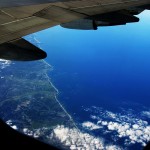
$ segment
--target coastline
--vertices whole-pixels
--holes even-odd
[[[48,76],[47,72],[45,72],[45,76],[46,76],[49,83],[54,89],[56,92],[55,97],[54,95],[55,99],[59,105],[69,118],[70,120],[73,124],[77,130],[79,130],[72,117],[63,106],[60,102],[57,97],[59,93],[59,91],[51,81],[49,76]],[[48,65],[48,66],[52,68],[52,67],[49,63],[44,60],[41,60]],[[54,69],[49,70],[51,71]]]

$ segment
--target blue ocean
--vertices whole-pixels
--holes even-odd
[[[44,60],[54,67],[53,69],[49,74],[50,79],[59,91],[58,99],[71,115],[80,129],[93,135],[104,139],[105,143],[119,146],[125,149],[142,149],[150,139],[150,61],[150,44],[149,40],[150,32],[150,18],[149,11],[146,11],[140,15],[141,22],[133,24],[128,24],[125,26],[105,27],[101,27],[96,31],[86,31],[65,29],[58,26],[36,33],[36,37],[40,42],[40,46],[47,52],[48,57]]]

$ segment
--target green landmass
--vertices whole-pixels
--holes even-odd
[[[23,128],[27,128],[32,131],[39,129],[46,128],[43,132],[39,133],[44,135],[47,132],[49,132],[58,125],[64,125],[68,127],[73,127],[74,125],[72,120],[60,105],[56,99],[57,93],[56,89],[53,87],[47,74],[51,69],[49,65],[43,61],[34,61],[32,62],[11,62],[10,66],[2,69],[0,73],[1,77],[0,82],[0,117],[6,121],[10,120],[17,126],[19,131],[23,132]],[[42,136],[39,138],[44,138],[47,136],[43,137]]]

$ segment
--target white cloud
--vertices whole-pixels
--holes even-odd
[[[150,118],[150,111],[144,111],[141,113],[144,117],[145,116],[149,118]]]
[[[10,126],[14,129],[17,130],[18,129],[16,125]]]
[[[149,143],[150,139],[150,126],[146,120],[143,120],[139,117],[141,116],[136,115],[136,113],[132,113],[135,111],[132,109],[124,111],[126,110],[121,111],[123,112],[118,113],[114,113],[95,106],[94,106],[90,108],[86,108],[85,111],[91,112],[90,118],[93,119],[94,122],[97,121],[97,126],[103,127],[104,134],[105,133],[112,133],[114,132],[116,137],[125,139],[125,144],[129,145],[130,144],[140,143],[143,146],[145,146],[148,141]],[[141,114],[146,116],[149,117],[150,117],[150,112],[148,111],[142,111]],[[87,129],[91,130],[90,128],[93,125],[91,121],[88,127],[88,128],[85,126]],[[93,129],[94,131],[94,128]]]
[[[9,120],[5,122],[7,123],[5,124],[12,125],[12,122],[13,121]]]
[[[42,128],[31,130],[27,128],[23,128],[22,131],[23,133],[29,136],[31,136],[35,138],[37,138],[41,136],[42,136],[44,130],[45,132],[47,129],[48,128],[44,127]],[[45,136],[46,136],[46,135],[45,134]]]
[[[9,66],[10,66],[11,62],[12,61],[1,59],[0,60],[0,68],[3,69]]]
[[[116,136],[123,137],[128,137],[130,139],[130,143],[141,143],[143,146],[143,143],[148,142],[150,139],[150,126],[145,127],[141,127],[137,124],[132,125],[129,129],[129,125],[128,124],[124,125],[114,122],[110,122],[108,125],[108,129],[114,131],[115,131],[119,134]],[[142,136],[145,135],[144,137]]]
[[[139,128],[139,125],[135,124],[131,126],[133,127],[132,128],[136,130],[137,129]]]
[[[100,138],[94,137],[94,136],[87,133],[81,132],[79,129],[73,128],[64,127],[63,125],[58,125],[53,131],[49,137],[50,140],[55,139],[57,139],[61,143],[68,148],[72,150],[76,150],[80,149],[85,150],[104,150],[102,149],[111,150],[121,150],[121,148],[114,145],[106,145],[104,144],[104,140]]]
[[[102,128],[102,127],[91,122],[87,121],[87,122],[82,123],[82,127],[86,128],[90,130],[94,130]]]
[[[150,142],[150,126],[141,126],[138,124],[134,124],[131,126],[127,123],[110,122],[109,122],[107,128],[109,129],[107,130],[116,131],[117,133],[116,137],[117,136],[120,137],[129,138],[129,142],[132,144],[137,143],[141,143],[144,147],[149,140]]]
[[[12,128],[16,130],[18,130],[17,126],[15,125],[13,125],[12,120],[8,120],[7,122],[6,120],[6,124],[7,124]]]
[[[100,124],[100,122],[103,126],[107,126],[108,124],[108,122],[106,121],[99,121],[96,123]]]
[[[114,145],[108,145],[110,146],[106,146],[106,150],[120,150],[120,148]]]
[[[23,129],[24,132],[23,133],[30,136],[33,136],[33,131],[30,130],[26,128]]]
[[[116,118],[116,114],[113,113],[109,111],[104,112],[108,115],[108,117],[112,118]]]

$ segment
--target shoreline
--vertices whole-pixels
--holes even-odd
[[[46,77],[47,77],[48,81],[52,87],[53,87],[56,92],[55,96],[54,94],[55,99],[59,105],[69,118],[70,120],[73,124],[77,130],[79,130],[72,117],[63,106],[58,99],[57,96],[59,93],[59,91],[51,81],[50,78],[47,73],[45,73]],[[49,63],[44,60],[41,60],[48,65],[50,67],[52,67]],[[51,71],[54,69],[50,70]]]

